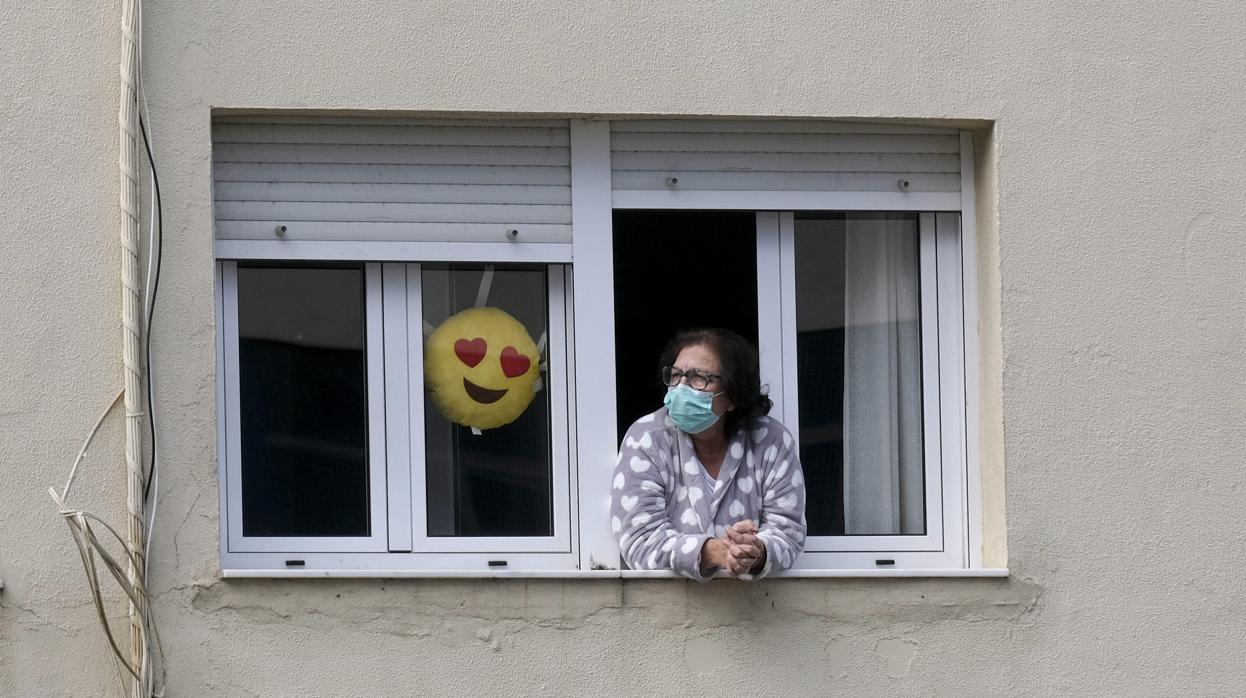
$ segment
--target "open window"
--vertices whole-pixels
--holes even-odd
[[[619,211],[615,213],[615,310],[620,430],[661,403],[661,387],[634,378],[649,375],[663,342],[679,329],[703,325],[727,327],[758,341],[763,381],[775,403],[771,412],[798,438],[806,482],[808,538],[798,569],[927,567],[952,568],[964,566],[963,512],[961,366],[963,362],[958,215],[909,212],[705,212]]]
[[[722,325],[756,341],[775,416],[798,437],[808,486],[808,545],[790,574],[968,569],[980,564],[973,370],[976,347],[973,241],[971,143],[968,134],[945,128],[821,121],[454,119],[318,117],[287,113],[220,116],[213,123],[222,567],[230,574],[479,575],[624,575],[609,521],[610,466],[627,425],[662,402],[655,362],[664,342],[679,328]]]

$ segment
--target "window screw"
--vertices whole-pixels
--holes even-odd
[[[665,186],[669,189],[675,189],[678,183],[678,178],[672,176],[665,179]]]
[[[506,238],[512,241],[517,240],[519,236],[519,232],[517,228],[507,228],[505,232]]]
[[[279,225],[275,227],[274,232],[276,236],[281,238],[285,237],[287,230],[287,225]]]
[[[910,180],[902,178],[897,181],[897,188],[902,191],[907,191],[910,186]]]

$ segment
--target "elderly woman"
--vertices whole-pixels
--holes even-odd
[[[772,401],[761,391],[757,353],[751,344],[735,333],[719,328],[683,331],[670,341],[660,359],[660,375],[667,388],[664,407],[635,421],[622,442],[612,486],[612,524],[624,559],[632,569],[669,569],[701,582],[720,572],[743,579],[754,579],[791,566],[803,547],[806,532],[804,483],[795,440],[778,421],[767,417]]]

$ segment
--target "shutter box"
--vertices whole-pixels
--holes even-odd
[[[571,214],[569,125],[566,120],[446,120],[390,118],[321,118],[289,116],[239,116],[215,118],[212,131],[215,234],[218,241],[245,240],[427,242],[507,242],[507,230],[518,230],[524,243],[571,243]]]
[[[838,208],[844,202],[877,202],[885,208],[959,209],[961,184],[961,137],[956,129],[832,121],[622,120],[611,123],[611,174],[615,208],[728,208],[789,209]]]
[[[241,115],[214,118],[212,130],[214,219],[218,250],[250,250],[262,256],[313,256],[322,253],[282,242],[351,243],[341,255],[378,254],[378,245],[363,251],[363,243],[546,243],[505,247],[513,255],[569,260],[572,236],[570,121],[549,119],[425,119],[390,117],[319,117],[296,115]],[[610,122],[610,168],[613,207],[781,210],[961,210],[961,135],[956,129],[886,124],[806,120],[623,120]]]

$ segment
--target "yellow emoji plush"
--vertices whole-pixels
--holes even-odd
[[[494,307],[475,307],[460,312],[450,317],[427,337],[424,356],[425,383],[435,405],[450,421],[478,429],[498,428],[515,420],[525,411],[534,398],[540,371],[540,352],[524,326],[508,313]]]

